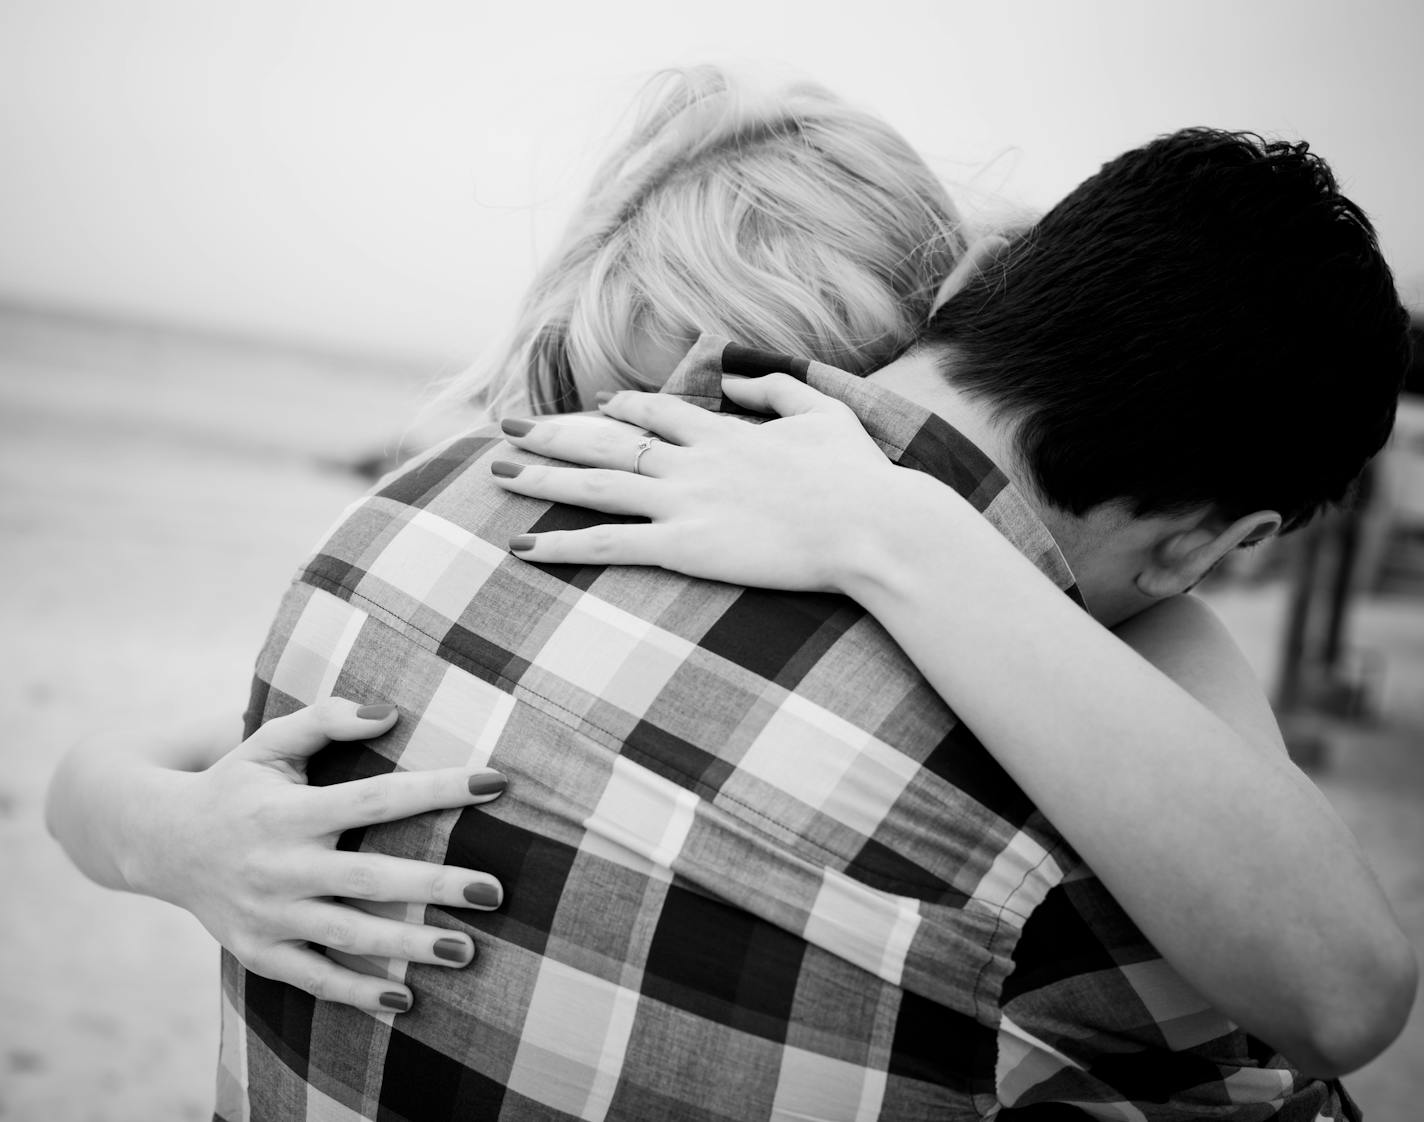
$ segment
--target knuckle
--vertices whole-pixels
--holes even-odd
[[[338,949],[342,949],[350,946],[354,939],[354,932],[352,924],[345,920],[333,920],[326,923],[321,941],[322,945]]]
[[[354,784],[354,789],[351,793],[353,805],[361,814],[378,815],[388,811],[391,801],[391,795],[387,784],[372,779]]]
[[[264,976],[269,976],[264,972],[265,954],[262,945],[255,940],[245,935],[231,935],[224,941],[230,951],[247,969]]]
[[[264,800],[252,800],[247,810],[248,814],[260,833],[270,834],[285,824],[285,813],[274,798]]]
[[[223,918],[225,926],[233,930],[236,938],[246,938],[248,934],[261,931],[264,926],[256,915],[257,909],[253,897],[246,887],[232,889],[232,894],[226,902],[226,913]],[[225,945],[233,946],[229,939],[222,939]]]
[[[616,430],[600,427],[593,437],[593,447],[600,456],[610,458],[616,456],[626,439],[622,433]]]
[[[636,392],[629,392],[620,395],[620,399],[616,424],[609,426],[610,432],[624,439],[630,434],[636,434],[647,414],[646,404]]]
[[[424,803],[420,811],[441,809],[445,805],[449,795],[448,789],[450,781],[448,772],[432,771],[412,773],[420,776],[420,788]]]
[[[355,978],[343,979],[342,990],[344,995],[341,999],[343,1003],[359,1007],[375,1004],[369,998],[366,985],[362,980]]]
[[[251,933],[272,932],[274,928],[271,915],[265,913],[254,899],[246,896],[232,903],[233,913],[239,923]]]
[[[265,719],[258,729],[254,732],[253,737],[260,736],[265,739],[279,734],[283,730],[298,724],[302,721],[310,718],[312,706],[302,706],[281,715]]]
[[[440,867],[431,875],[428,885],[428,895],[431,900],[442,901],[446,899],[449,888],[450,879],[449,874],[444,867]]]
[[[262,946],[253,941],[245,941],[246,954],[234,949],[234,953],[249,970],[262,976],[274,980],[280,980],[278,967],[274,959],[274,948],[270,946]]]
[[[325,976],[318,970],[313,969],[308,971],[304,974],[299,988],[319,1000],[325,999],[327,988]]]
[[[251,851],[244,854],[239,858],[236,869],[237,881],[251,891],[260,895],[272,894],[277,888],[277,876],[265,854],[260,851]],[[243,899],[244,906],[250,908],[250,903]]]
[[[377,892],[379,879],[375,871],[367,864],[357,864],[347,870],[344,880],[345,895],[360,899],[373,899]]]
[[[316,702],[305,710],[300,710],[290,716],[308,721],[319,730],[327,732],[339,726],[351,709],[351,703],[335,697],[326,697]]]
[[[599,526],[590,529],[587,541],[592,559],[596,562],[606,561],[612,557],[616,543],[615,532],[611,526]]]
[[[415,959],[424,948],[414,937],[408,928],[402,931],[395,940],[395,953],[393,957],[409,960]]]

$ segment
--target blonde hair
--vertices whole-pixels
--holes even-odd
[[[517,412],[551,413],[590,407],[596,390],[655,387],[669,370],[644,371],[639,357],[646,347],[683,348],[706,330],[761,348],[802,355],[864,374],[897,357],[914,341],[928,317],[935,291],[965,248],[958,215],[943,186],[903,138],[882,121],[812,84],[796,84],[762,95],[713,66],[662,72],[646,88],[630,135],[599,168],[563,239],[531,284],[509,338],[448,387],[442,397],[468,399],[497,417]]]

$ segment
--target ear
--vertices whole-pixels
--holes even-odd
[[[1010,244],[1007,239],[999,235],[986,235],[968,246],[963,257],[942,283],[932,304],[931,315],[967,284],[969,280],[979,274],[988,263]]]
[[[1239,546],[1255,544],[1275,534],[1281,526],[1282,518],[1277,511],[1261,510],[1226,523],[1213,514],[1207,513],[1186,523],[1177,522],[1151,545],[1135,582],[1139,591],[1156,600],[1187,592],[1207,575],[1226,555]]]

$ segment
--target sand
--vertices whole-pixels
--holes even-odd
[[[42,827],[42,796],[55,760],[80,735],[205,712],[242,712],[254,654],[296,563],[365,483],[341,464],[391,448],[414,409],[424,373],[396,374],[356,363],[168,334],[0,314],[0,606],[4,640],[0,696],[7,715],[0,780],[0,842],[6,917],[0,943],[0,1118],[156,1121],[210,1116],[217,1040],[216,947],[196,920],[168,905],[97,888],[75,872]]]

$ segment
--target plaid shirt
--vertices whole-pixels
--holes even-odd
[[[313,761],[312,782],[327,783],[400,769],[492,765],[510,776],[508,793],[488,807],[437,813],[346,835],[344,846],[489,870],[508,886],[499,912],[395,906],[385,913],[471,933],[479,957],[465,970],[340,959],[408,982],[417,998],[410,1014],[373,1016],[252,975],[226,956],[218,1117],[229,1119],[619,1119],[1238,1118],[1346,1116],[1336,1087],[1306,1080],[1214,1012],[1161,959],[1062,838],[937,697],[877,623],[844,597],[746,590],[649,569],[530,565],[506,552],[509,536],[610,519],[501,492],[487,478],[491,459],[522,457],[492,429],[460,437],[399,472],[349,510],[291,586],[259,662],[250,725],[329,695],[397,702],[403,720],[378,742],[332,748]],[[701,339],[666,390],[723,411],[719,374],[784,370],[849,403],[888,456],[954,486],[1050,578],[1075,597],[1069,570],[1048,532],[1001,472],[943,420],[875,385],[818,364]]]

